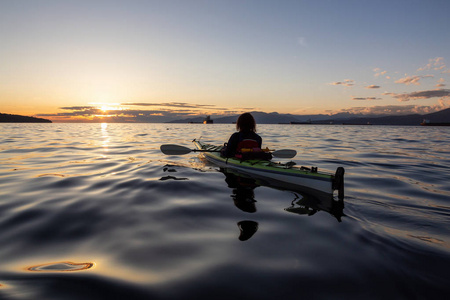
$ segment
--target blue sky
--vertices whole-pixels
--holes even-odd
[[[359,112],[421,112],[438,110],[449,107],[450,53],[450,1],[187,1],[79,1],[0,1],[0,65],[0,112],[9,113],[76,116],[92,114],[123,115],[130,111],[151,115],[179,116],[197,114],[220,114],[237,113],[248,110],[301,114],[348,111]]]

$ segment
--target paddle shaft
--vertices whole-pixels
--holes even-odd
[[[164,154],[169,155],[182,155],[187,154],[191,152],[220,152],[220,150],[195,149],[191,149],[183,146],[171,144],[166,144],[168,145],[161,145],[160,149]],[[288,149],[281,149],[283,150],[279,150],[271,152],[273,156],[281,158],[291,158],[295,156],[297,151]]]

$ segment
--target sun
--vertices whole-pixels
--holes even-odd
[[[98,102],[100,103],[93,103],[91,104],[96,104],[95,106],[98,112],[98,114],[94,116],[102,118],[109,117],[110,117],[121,113],[118,112],[124,110],[122,109],[124,108],[120,107],[120,103],[104,103]]]
[[[103,112],[111,111],[111,110],[115,111],[113,110],[122,110],[124,109],[118,106],[120,104],[110,104],[108,105],[103,105],[99,106],[99,109]]]

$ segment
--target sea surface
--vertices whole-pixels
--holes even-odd
[[[345,168],[345,199],[339,202],[336,194],[325,203],[295,190],[276,189],[254,180],[222,172],[197,153],[168,157],[160,152],[160,145],[169,143],[192,147],[191,139],[198,138],[208,143],[223,144],[234,130],[233,125],[202,124],[0,124],[0,299],[408,299],[443,299],[450,294],[450,127],[306,125],[258,125],[258,131],[263,138],[263,145],[273,149],[294,149],[299,152],[293,160],[296,164],[334,172],[339,165]]]

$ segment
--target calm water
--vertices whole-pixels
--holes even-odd
[[[2,124],[0,137],[0,299],[200,299],[381,299],[437,299],[450,292],[450,128],[369,126],[314,126],[262,125],[258,127],[264,144],[274,149],[293,148],[299,152],[294,161],[298,164],[333,171],[340,165],[346,169],[346,196],[344,200],[343,216],[323,208],[316,200],[292,190],[279,190],[227,176],[195,154],[180,156],[163,156],[158,149],[161,144],[172,143],[191,146],[191,139],[201,137],[205,142],[223,143],[233,130],[233,125],[117,124]]]

